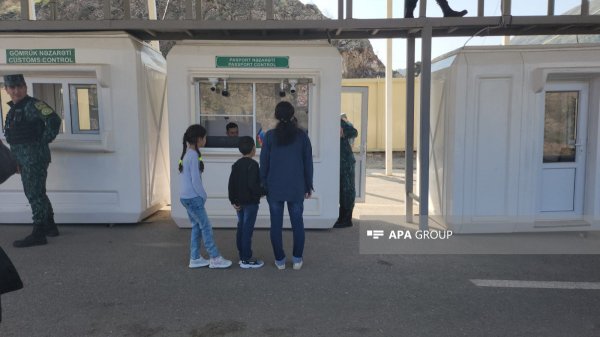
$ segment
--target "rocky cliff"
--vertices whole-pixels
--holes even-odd
[[[385,67],[374,52],[369,40],[331,40],[332,45],[338,48],[343,58],[343,78],[365,78],[385,76]],[[203,0],[202,16],[206,20],[258,20],[267,18],[263,6],[264,0]],[[66,0],[64,1],[56,1],[56,20],[98,20],[103,19],[102,0]],[[276,20],[328,20],[315,5],[308,4],[306,5],[297,0],[275,0],[274,16]],[[157,0],[157,11],[159,19],[172,20],[183,19],[185,15],[184,0]],[[0,20],[18,20],[20,11],[20,0],[0,0]],[[131,17],[142,19],[147,19],[146,0],[131,0]],[[36,15],[39,20],[48,20],[50,16],[50,0],[38,0],[36,4]],[[112,9],[111,14],[113,19],[123,18],[122,0],[112,0]],[[167,55],[175,41],[160,41],[162,54]]]

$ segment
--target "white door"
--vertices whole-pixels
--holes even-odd
[[[355,176],[356,202],[365,202],[366,172],[366,160],[367,138],[368,87],[342,87],[342,113],[346,114],[349,120],[358,131],[358,135],[351,143],[356,160],[355,167]]]
[[[554,83],[547,85],[544,94],[544,120],[542,149],[543,153],[539,180],[538,197],[538,219],[543,220],[554,220],[581,219],[583,214],[584,188],[585,179],[586,131],[588,87],[586,83]]]

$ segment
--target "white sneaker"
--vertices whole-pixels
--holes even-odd
[[[277,268],[277,269],[281,270],[285,270],[286,267],[285,262],[284,260],[284,262],[280,264],[276,261],[274,262],[276,263],[274,263]]]
[[[227,268],[231,266],[232,265],[232,261],[226,259],[221,256],[218,256],[218,257],[210,259],[209,268],[213,269],[218,268]]]
[[[293,269],[296,270],[300,270],[302,268],[303,262],[304,261],[300,261],[300,262],[293,263]]]
[[[209,260],[205,259],[201,256],[197,259],[190,259],[189,266],[189,268],[196,268],[205,267],[209,265]]]

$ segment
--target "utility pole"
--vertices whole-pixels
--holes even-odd
[[[393,105],[392,107],[393,99],[393,93],[392,89],[393,83],[393,73],[392,58],[393,54],[392,49],[393,43],[393,39],[387,39],[387,45],[386,52],[387,50],[386,71],[385,81],[386,93],[385,134],[385,174],[388,176],[392,176],[393,166]],[[392,18],[392,0],[387,0],[387,18]]]
[[[34,0],[21,0],[21,19],[24,20],[36,20],[35,5]]]
[[[157,20],[157,13],[156,0],[147,0],[147,4],[149,20]],[[155,50],[160,51],[160,47],[159,42],[160,41],[154,40],[150,42],[150,44]],[[191,11],[191,8],[187,9]]]

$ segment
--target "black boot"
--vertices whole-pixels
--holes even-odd
[[[33,230],[31,234],[22,240],[17,240],[13,242],[13,247],[21,248],[47,244],[47,242],[43,226],[42,224],[34,224]]]
[[[352,209],[340,208],[340,211],[343,213],[340,215],[341,221],[335,225],[334,224],[334,228],[343,228],[350,227],[353,225],[351,221],[352,215]]]
[[[346,209],[345,225],[346,224],[348,228],[349,227],[353,226],[352,219],[353,207]]]
[[[417,3],[418,0],[405,0],[405,13],[404,17],[407,18],[414,18],[413,12],[416,7]]]
[[[55,237],[60,235],[58,228],[54,221],[55,220],[49,220],[48,222],[44,224],[44,228],[45,236],[50,237]]]
[[[436,1],[442,10],[443,12],[444,17],[461,17],[465,16],[468,12],[467,10],[463,10],[459,12],[452,10],[449,5],[447,0],[436,0]]]
[[[343,210],[343,209],[340,205],[339,210],[339,215],[333,227],[336,228],[337,225],[342,222]]]

